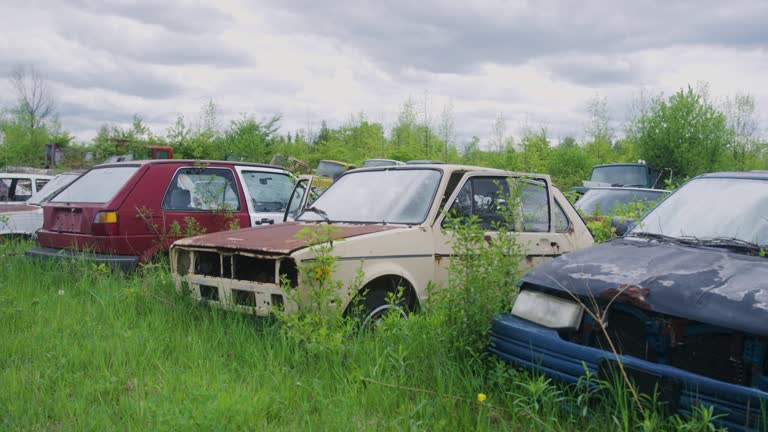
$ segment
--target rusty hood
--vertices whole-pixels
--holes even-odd
[[[617,295],[617,301],[627,301],[638,307],[674,316],[759,335],[768,335],[768,258],[743,254],[717,248],[688,246],[645,239],[625,238],[607,242],[600,245],[564,255],[549,263],[537,267],[524,276],[522,283],[568,292],[580,296],[610,299]]]
[[[178,240],[174,245],[197,247],[209,247],[223,249],[233,249],[258,253],[282,255],[287,255],[305,247],[306,243],[305,239],[296,237],[300,231],[308,227],[312,228],[318,224],[312,224],[294,222],[256,227],[230,231],[224,231]],[[336,231],[333,238],[338,240],[395,229],[400,227],[378,224],[353,225],[349,224],[332,225]]]

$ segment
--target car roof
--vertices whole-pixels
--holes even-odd
[[[353,166],[355,165],[347,162],[325,159],[324,160],[320,160],[318,163],[322,162],[326,162],[338,164],[343,165],[347,167]]]
[[[651,192],[666,193],[670,193],[670,191],[662,189],[645,188],[633,187],[591,187],[588,192],[593,190],[600,191],[634,191]]]
[[[700,175],[694,178],[717,178],[740,179],[749,179],[764,180],[768,180],[768,171],[755,171],[743,172],[722,172],[708,173]]]
[[[394,170],[424,170],[428,169],[435,170],[439,170],[449,174],[457,171],[476,172],[499,173],[499,174],[512,173],[524,176],[535,176],[540,177],[542,176],[549,177],[545,174],[539,174],[515,172],[494,168],[467,165],[449,164],[415,164],[411,165],[398,165],[375,167],[363,167],[348,171],[346,173],[352,173],[365,171]]]
[[[647,164],[641,163],[610,163],[608,164],[603,164],[595,165],[593,168],[616,166],[642,166],[646,167],[653,168],[653,167]]]
[[[276,165],[256,163],[232,161],[210,160],[177,159],[176,159],[153,159],[149,160],[138,160],[119,162],[105,163],[93,166],[94,168],[108,166],[132,166],[141,165],[182,164],[211,164],[237,166],[246,166],[253,167],[268,168],[286,171],[288,171],[284,168]]]

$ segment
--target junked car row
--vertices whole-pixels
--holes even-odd
[[[562,382],[576,382],[586,375],[606,378],[620,361],[632,381],[643,391],[656,392],[672,411],[689,415],[696,405],[713,406],[719,423],[736,430],[768,425],[764,407],[768,399],[768,272],[763,249],[768,242],[768,173],[711,173],[691,180],[671,195],[645,189],[623,189],[637,196],[661,196],[661,203],[638,221],[615,226],[620,237],[596,246],[581,216],[546,175],[446,164],[392,164],[344,171],[317,197],[312,177],[295,177],[287,170],[273,166],[233,162],[165,160],[128,162],[96,166],[43,203],[44,224],[37,234],[38,245],[26,254],[55,259],[78,257],[131,269],[169,249],[171,269],[177,289],[212,306],[263,316],[280,307],[293,312],[300,307],[294,295],[308,289],[299,274],[303,266],[316,260],[314,248],[296,234],[319,225],[333,225],[334,254],[338,257],[332,278],[346,283],[362,273],[359,289],[341,293],[340,309],[348,312],[350,304],[363,304],[365,321],[372,321],[395,307],[402,316],[419,308],[431,291],[447,284],[452,234],[446,215],[474,216],[491,242],[501,224],[511,223],[498,213],[515,190],[519,195],[511,227],[524,255],[521,265],[526,272],[509,312],[499,315],[493,322],[490,351],[515,366],[531,369]],[[387,302],[388,294],[402,290],[404,303]],[[596,187],[581,199],[586,206],[591,195],[612,194]]]

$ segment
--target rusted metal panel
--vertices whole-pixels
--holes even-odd
[[[296,238],[299,232],[307,227],[311,228],[315,225],[293,222],[231,231],[225,231],[179,240],[175,245],[184,246],[219,248],[258,252],[273,254],[289,254],[306,246],[306,241],[302,238]],[[354,225],[339,224],[334,226],[337,231],[334,235],[334,239],[342,239],[399,228],[400,227],[376,224]]]

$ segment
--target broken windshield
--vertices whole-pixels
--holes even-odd
[[[761,180],[722,178],[702,178],[693,180],[663,201],[639,222],[629,234],[640,235],[646,233],[684,239],[711,240],[716,243],[726,239],[739,240],[757,245],[768,245],[768,188],[765,181]]]
[[[296,219],[302,221],[322,221],[327,219],[332,222],[414,224],[423,223],[432,205],[441,177],[441,171],[429,169],[411,169],[409,170],[384,170],[355,172],[344,175],[321,195],[312,205],[313,210],[304,212]],[[327,218],[317,211],[327,214]]]

